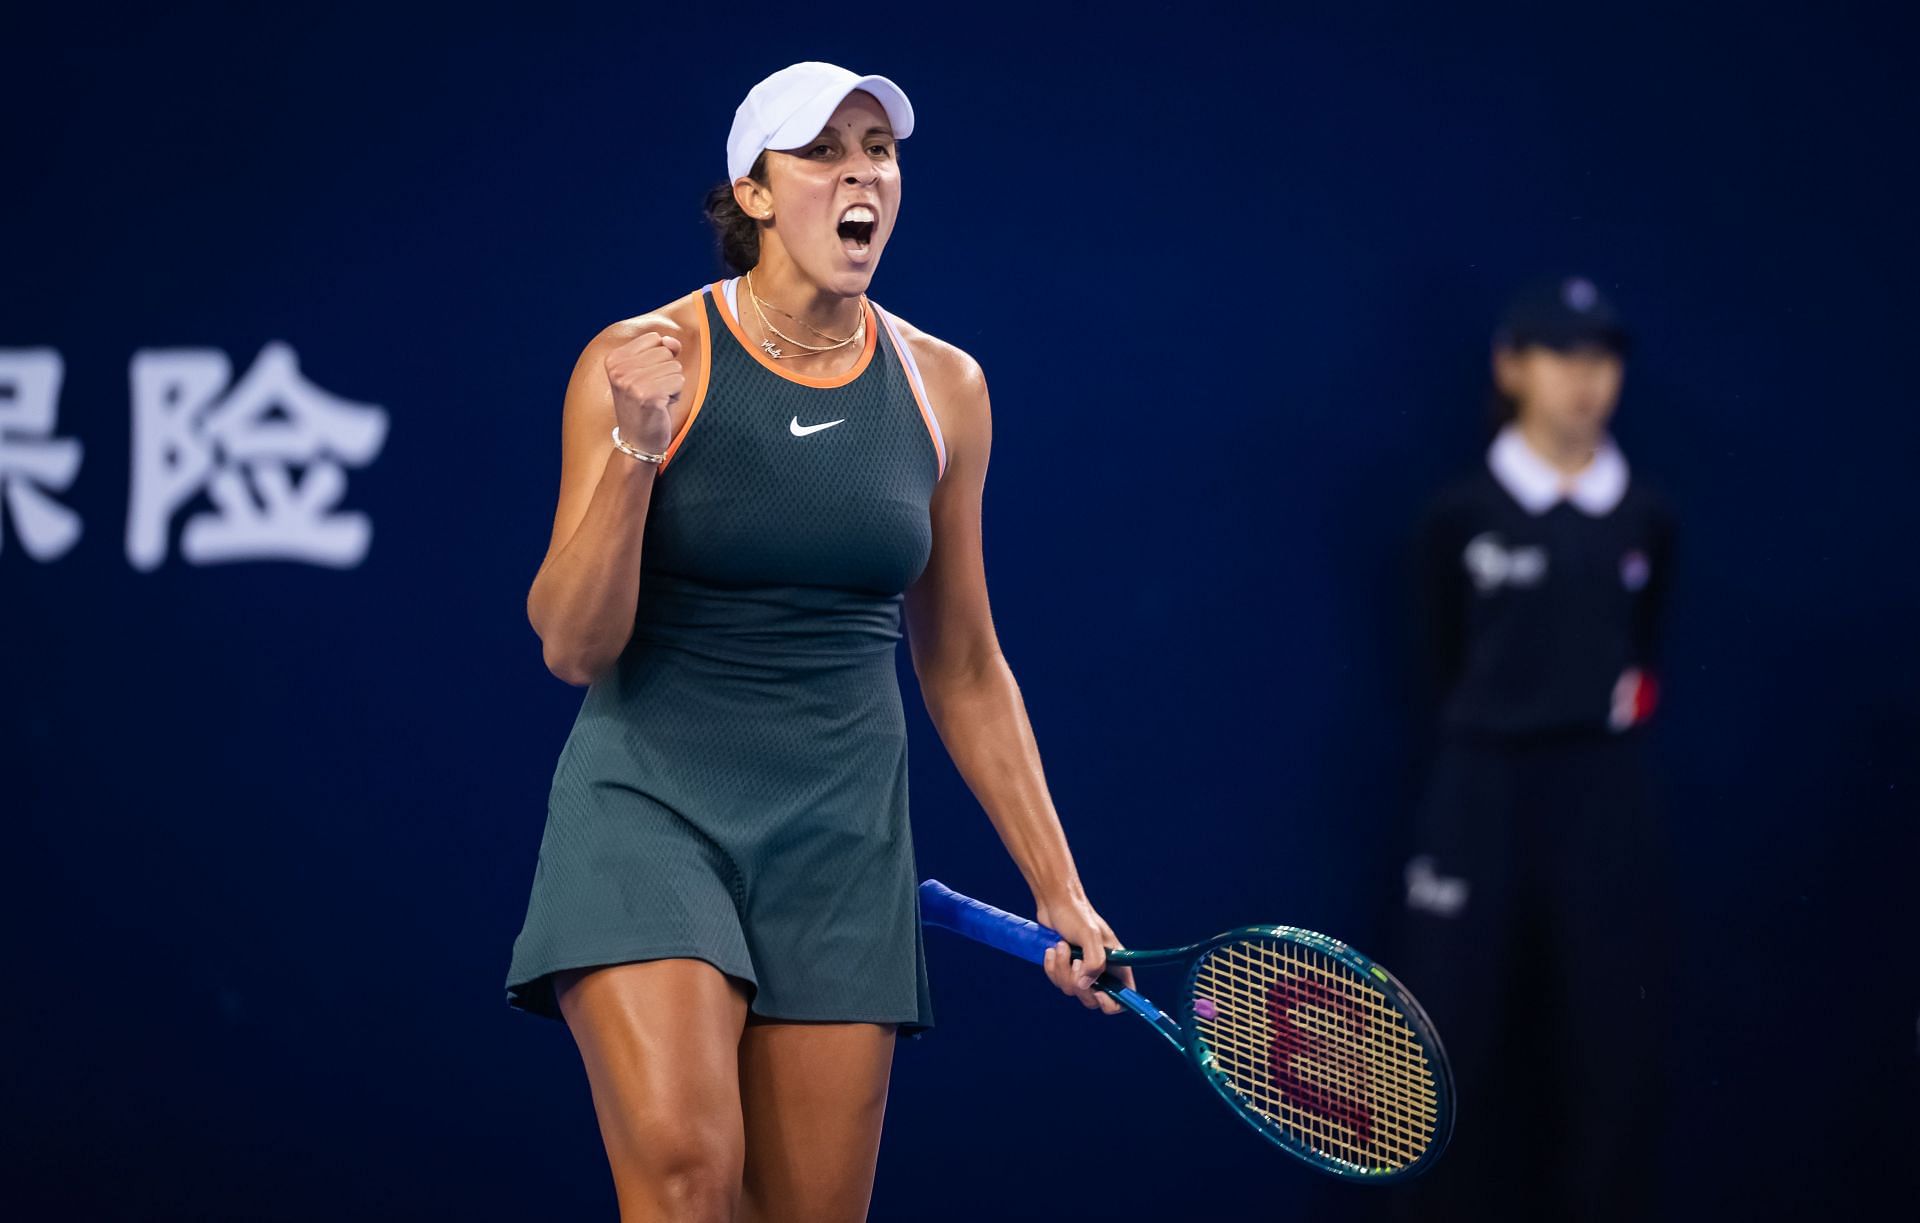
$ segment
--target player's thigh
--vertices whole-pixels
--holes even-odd
[[[581,1053],[624,1216],[727,1217],[737,1196],[743,1164],[744,1134],[741,1110],[738,1053],[747,1010],[745,987],[703,960],[675,958],[568,971],[555,977],[559,1005]]]
[[[876,1166],[895,1042],[895,1028],[891,1024],[754,1021],[747,1025],[740,1044],[740,1083],[748,1145],[741,1223],[855,1223],[866,1218]]]

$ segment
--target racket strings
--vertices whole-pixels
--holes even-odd
[[[1403,1162],[1417,1155],[1425,1127],[1402,1124],[1392,1110],[1379,1107],[1380,1050],[1355,1046],[1399,1025],[1380,1026],[1375,1019],[1393,1018],[1376,990],[1352,988],[1352,980],[1326,972],[1327,964],[1293,954],[1278,957],[1289,971],[1274,972],[1273,958],[1244,950],[1215,965],[1214,984],[1227,986],[1215,1001],[1215,1026],[1225,1028],[1221,1058],[1239,1088],[1293,1129],[1330,1153],[1365,1162],[1366,1154],[1379,1149]],[[1227,1001],[1227,1025],[1218,1024],[1220,1000]],[[1412,1057],[1403,1038],[1400,1060]],[[1388,1070],[1395,1051],[1388,1049]]]
[[[1439,1121],[1439,1098],[1432,1065],[1416,1033],[1385,993],[1350,966],[1315,949],[1282,940],[1249,940],[1221,946],[1205,955],[1194,973],[1195,1021],[1212,1054],[1213,1064],[1249,1107],[1282,1132],[1318,1154],[1370,1171],[1391,1171],[1417,1161],[1432,1144]]]
[[[1226,975],[1227,1024],[1221,1024],[1217,1001],[1213,1025],[1219,1042],[1216,1064],[1256,1110],[1319,1153],[1370,1169],[1391,1169],[1413,1161],[1431,1139],[1432,1113],[1408,1125],[1389,1107],[1382,1110],[1375,1070],[1341,1044],[1368,1033],[1366,1017],[1347,1013],[1322,989],[1299,990],[1298,983],[1282,980],[1261,993],[1247,988],[1243,970]]]
[[[1373,1029],[1368,1014],[1356,1010],[1311,977],[1305,983],[1284,979],[1268,988],[1265,999],[1271,1046],[1264,1060],[1256,1054],[1268,1034],[1262,1031],[1227,1048],[1227,1063],[1254,1097],[1326,1153],[1365,1165],[1370,1152],[1378,1163],[1391,1165],[1415,1159],[1427,1136],[1417,1122],[1410,1127],[1380,1102],[1380,1066],[1366,1064],[1351,1048],[1354,1038],[1365,1039]],[[1243,1015],[1259,997],[1241,1000],[1242,1036],[1248,1026]]]

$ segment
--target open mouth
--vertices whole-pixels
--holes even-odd
[[[869,251],[877,219],[872,209],[863,205],[854,205],[843,214],[835,229],[844,249],[851,255],[863,256]]]

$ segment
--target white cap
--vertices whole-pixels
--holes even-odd
[[[889,78],[873,75],[861,76],[833,64],[811,61],[793,64],[770,75],[753,87],[736,111],[727,144],[729,182],[747,175],[762,150],[795,148],[817,137],[842,101],[851,93],[862,89],[873,95],[883,107],[897,139],[909,137],[913,127],[913,110],[905,94]]]

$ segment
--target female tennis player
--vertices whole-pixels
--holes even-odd
[[[991,624],[979,532],[991,424],[984,376],[971,357],[872,304],[865,295],[901,211],[900,142],[914,126],[909,99],[888,79],[808,61],[761,80],[737,110],[727,148],[730,182],[707,199],[725,258],[738,274],[603,331],[581,353],[565,397],[561,486],[550,546],[527,601],[550,670],[588,691],[556,768],[529,906],[506,983],[510,1005],[567,1022],[585,1064],[624,1219],[861,1220],[870,1199],[894,1040],[932,1025],[908,816],[907,741],[894,658],[903,616],[921,694],[946,747],[1031,888],[1036,918],[1087,951],[1081,962],[1060,943],[1044,966],[1050,982],[1088,1007],[1118,1014],[1119,1004],[1089,988],[1118,939],[1088,901],[1048,792],[1023,702]]]

